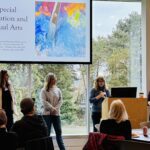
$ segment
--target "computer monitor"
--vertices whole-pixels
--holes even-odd
[[[114,87],[112,88],[111,89],[111,97],[122,98],[136,98],[137,91],[137,87]]]

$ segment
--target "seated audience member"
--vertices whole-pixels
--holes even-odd
[[[23,114],[24,115],[21,120],[15,122],[12,128],[12,131],[16,132],[18,136],[19,142],[19,147],[23,147],[26,142],[33,139],[36,139],[48,136],[48,130],[45,122],[41,115],[39,116],[35,115],[34,102],[31,98],[26,98],[22,100],[20,104],[21,111]]]
[[[0,112],[0,149],[5,150],[16,150],[17,146],[17,135],[15,133],[11,132],[7,132],[6,126],[7,122],[7,117],[5,111],[1,109]]]
[[[106,120],[102,120],[101,124],[100,125],[100,131],[101,133],[105,133],[110,135],[114,135],[123,136],[126,138],[124,139],[131,139],[131,125],[129,120],[128,119],[128,115],[126,111],[126,109],[122,101],[120,100],[115,100],[111,103],[109,113],[109,118]]]

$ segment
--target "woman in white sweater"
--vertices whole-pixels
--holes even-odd
[[[57,142],[60,149],[61,150],[65,150],[65,149],[62,137],[61,123],[60,116],[60,108],[62,104],[62,94],[60,89],[56,86],[56,82],[57,80],[55,74],[51,73],[49,73],[46,77],[44,87],[42,88],[40,96],[43,103],[44,111],[43,110],[43,115],[48,127],[49,133],[49,135],[51,131],[51,127],[52,123],[56,134],[56,136]]]

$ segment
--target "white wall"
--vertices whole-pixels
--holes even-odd
[[[142,65],[143,65],[142,68],[143,69],[142,72],[143,87],[142,88],[146,95],[147,97],[147,92],[150,91],[150,0],[142,0],[142,53],[143,55],[142,62],[143,60]]]

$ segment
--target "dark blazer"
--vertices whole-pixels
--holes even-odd
[[[129,120],[123,121],[119,123],[118,123],[113,119],[108,119],[106,120],[102,120],[100,126],[100,131],[101,133],[105,133],[111,135],[124,136],[126,140],[132,139],[131,138],[131,124]]]
[[[6,132],[6,128],[0,128],[0,149],[5,150],[16,150],[17,146],[17,137],[16,133],[12,132]]]
[[[14,123],[13,128],[12,126],[12,131],[16,132],[18,136],[19,142],[19,147],[23,147],[26,142],[30,140],[36,139],[48,136],[48,131],[47,126],[42,116],[33,115],[35,116],[25,116],[20,120]]]

